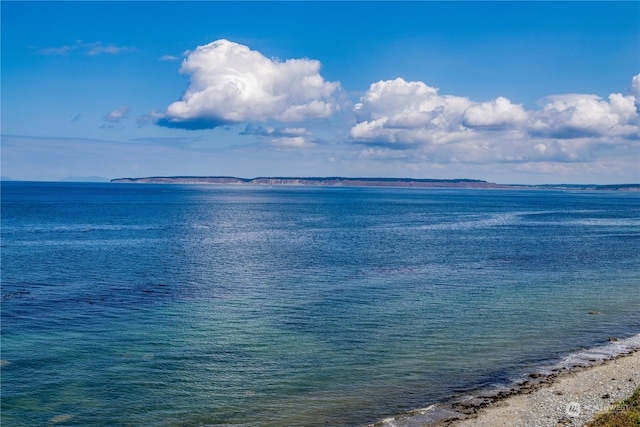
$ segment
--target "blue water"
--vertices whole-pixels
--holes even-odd
[[[66,425],[89,426],[357,426],[439,402],[467,392],[505,383],[584,349],[640,334],[640,197],[639,193],[493,190],[205,186],[3,182],[2,187],[1,425],[6,426]]]

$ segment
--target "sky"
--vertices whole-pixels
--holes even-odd
[[[496,1],[408,2],[329,1],[319,2],[171,2],[167,1],[117,2],[1,1],[1,176],[21,180],[60,180],[68,177],[221,176],[302,176],[391,177],[486,180],[490,182],[532,184],[585,183],[640,183],[640,2],[500,2]]]

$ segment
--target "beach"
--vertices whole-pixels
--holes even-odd
[[[548,377],[541,382],[519,393],[495,401],[462,420],[446,421],[443,425],[454,427],[492,427],[499,426],[522,427],[534,427],[581,426],[592,419],[596,414],[616,408],[616,403],[630,396],[640,383],[640,351],[631,352],[589,367],[578,367],[568,371]]]

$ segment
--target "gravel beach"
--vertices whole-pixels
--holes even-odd
[[[541,383],[521,393],[496,401],[463,420],[445,422],[444,425],[454,427],[495,427],[499,426],[520,427],[541,427],[582,426],[598,413],[615,408],[615,402],[622,400],[631,395],[640,382],[640,351],[635,351],[587,368],[578,368],[547,378]]]

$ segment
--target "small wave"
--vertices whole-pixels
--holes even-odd
[[[137,231],[162,230],[163,226],[153,225],[137,225],[107,224],[100,224],[82,223],[80,224],[53,224],[31,225],[26,226],[22,225],[11,225],[3,226],[3,232],[19,233],[54,233],[58,234],[69,233],[84,233],[94,231],[125,231],[130,230]]]
[[[424,225],[417,228],[428,230],[462,230],[488,228],[512,225],[520,221],[521,214],[517,213],[504,213],[502,214],[495,214],[484,216],[479,216],[475,218],[463,219],[456,221]]]
[[[579,366],[589,366],[607,360],[612,359],[620,355],[629,353],[640,349],[640,334],[628,338],[611,342],[605,345],[598,346],[573,353],[567,356],[555,364],[550,367],[552,372],[567,370]],[[546,370],[541,373],[546,373]]]
[[[585,218],[587,219],[573,220],[567,221],[566,224],[573,225],[591,226],[589,227],[598,226],[635,227],[640,225],[640,219],[634,218],[620,218],[616,219],[608,218]]]

